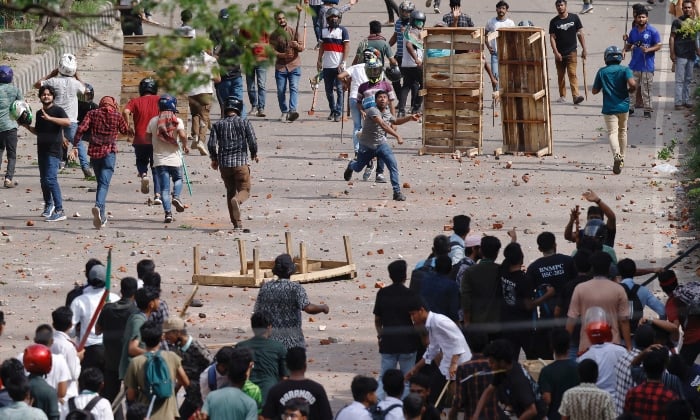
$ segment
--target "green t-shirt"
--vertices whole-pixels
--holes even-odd
[[[592,88],[602,90],[603,94],[603,104],[602,113],[606,115],[611,115],[628,112],[630,102],[627,84],[628,79],[632,78],[633,74],[629,67],[618,64],[610,64],[600,69],[596,75],[595,80]]]
[[[260,337],[254,337],[237,344],[237,348],[248,348],[253,350],[254,358],[254,367],[251,372],[250,381],[259,386],[262,394],[262,401],[265,401],[269,390],[273,386],[283,377],[288,375],[285,361],[287,350],[280,342],[266,338]]]
[[[119,368],[119,375],[120,379],[124,379],[129,363],[131,359],[128,354],[128,350],[129,342],[135,339],[141,339],[140,332],[140,328],[146,321],[146,316],[142,312],[138,312],[131,315],[128,319],[126,324],[122,341],[122,350]],[[143,342],[138,345],[142,348],[144,347]]]
[[[210,419],[223,420],[257,420],[258,416],[258,409],[255,401],[240,389],[230,386],[213,391],[209,393],[202,407],[202,412],[207,414]]]

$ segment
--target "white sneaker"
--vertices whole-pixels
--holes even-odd
[[[565,97],[561,97],[556,101],[559,103],[566,103],[567,101]]]
[[[436,5],[433,10],[434,10],[434,13],[439,14],[440,12],[440,10]]]
[[[582,9],[580,12],[580,14],[584,14],[592,12],[593,9],[593,5],[589,3],[590,4],[584,4]]]
[[[280,117],[280,122],[287,122],[288,120],[288,114],[286,113],[282,113]]]

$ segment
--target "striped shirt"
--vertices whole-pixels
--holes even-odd
[[[609,393],[599,388],[594,383],[581,383],[580,385],[565,391],[559,411],[562,416],[567,416],[572,419],[593,420],[612,420],[616,418],[612,397]]]
[[[210,155],[211,161],[217,161],[220,167],[233,167],[248,165],[248,149],[253,160],[257,155],[257,146],[256,137],[251,123],[246,119],[234,115],[221,119],[212,126],[208,143],[208,148]]]
[[[336,68],[343,62],[344,56],[345,42],[349,43],[350,42],[348,30],[342,26],[338,27],[333,29],[325,28],[322,31],[322,51],[323,49],[322,64],[322,68]]]
[[[399,62],[403,55],[403,33],[407,26],[409,22],[403,23],[400,19],[395,22],[394,31],[396,35],[396,44],[397,48],[396,51],[395,56]]]
[[[623,413],[625,399],[627,392],[637,384],[632,375],[631,367],[632,361],[641,351],[635,347],[632,351],[622,356],[618,361],[615,367],[616,379],[616,390],[614,400],[616,411],[618,415]]]

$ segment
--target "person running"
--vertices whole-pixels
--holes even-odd
[[[44,201],[44,209],[41,215],[48,222],[62,221],[67,219],[64,211],[60,186],[58,180],[58,173],[61,159],[63,144],[62,128],[70,126],[71,121],[64,109],[54,103],[56,92],[52,86],[48,85],[39,87],[39,97],[43,107],[37,111],[35,118],[35,126],[24,125],[24,127],[37,136],[37,150],[41,189]]]
[[[225,117],[212,126],[208,146],[211,162],[211,168],[219,171],[226,187],[228,209],[230,220],[236,231],[251,232],[247,229],[244,229],[242,224],[240,206],[249,198],[251,189],[251,172],[247,155],[250,150],[250,158],[256,162],[259,162],[256,137],[251,123],[246,119],[241,117],[243,102],[235,97],[228,97],[225,102],[224,107]]]
[[[568,76],[574,105],[579,104],[585,99],[579,93],[578,81],[576,73],[577,63],[577,38],[582,47],[581,58],[585,61],[587,53],[586,49],[582,23],[577,15],[567,11],[567,0],[556,0],[555,5],[558,14],[550,21],[549,30],[551,47],[555,57],[555,61],[560,98],[557,102],[566,103],[565,71]]]
[[[635,17],[635,25],[630,31],[627,38],[625,46],[625,51],[632,51],[632,56],[629,67],[632,71],[641,92],[645,118],[651,118],[652,107],[651,100],[651,91],[655,68],[655,52],[660,50],[662,46],[660,35],[657,29],[652,26],[648,23],[648,11],[645,9],[639,9]]]
[[[73,139],[73,146],[78,147],[77,143],[80,143],[84,133],[90,131],[88,151],[97,182],[95,205],[92,211],[94,228],[100,229],[107,224],[106,198],[111,180],[116,164],[117,147],[116,143],[118,134],[128,134],[128,125],[120,113],[115,99],[110,96],[103,96],[100,101],[98,109],[90,111],[86,114]]]
[[[146,137],[146,131],[148,124],[153,117],[159,115],[158,103],[160,98],[157,94],[158,92],[158,86],[155,80],[149,77],[142,79],[139,83],[139,97],[130,99],[123,111],[123,117],[128,124],[130,120],[129,116],[133,117],[133,127],[129,126],[128,136],[134,139],[132,143],[136,160],[136,165],[141,184],[141,192],[147,195],[150,191],[150,182],[148,176],[148,167],[150,164],[153,180],[153,188],[155,193],[152,202],[153,204],[158,205],[162,204],[160,196],[160,188],[153,164],[153,146]]]
[[[187,141],[183,120],[176,116],[177,110],[177,99],[169,94],[165,94],[160,97],[158,105],[161,114],[151,119],[146,130],[146,137],[153,145],[154,166],[156,175],[159,180],[160,194],[165,215],[164,223],[171,223],[174,219],[172,213],[172,205],[176,208],[177,212],[183,212],[185,207],[180,197],[182,189],[182,174],[181,167],[183,162],[178,139],[184,152],[188,153]],[[171,178],[173,183],[172,200],[170,192],[170,184]]]
[[[399,174],[397,162],[391,147],[388,142],[386,134],[390,134],[396,138],[399,145],[403,143],[403,138],[393,129],[391,125],[400,125],[410,121],[419,121],[422,114],[413,114],[395,119],[390,113],[388,107],[389,97],[386,91],[380,90],[375,93],[375,104],[369,104],[369,108],[365,110],[366,116],[363,121],[363,130],[359,136],[360,144],[357,160],[351,160],[344,172],[344,181],[350,181],[353,172],[360,172],[368,163],[375,156],[382,160],[389,170],[393,193],[393,201],[405,201],[406,197],[401,191],[401,186],[399,180]]]
[[[13,188],[15,185],[13,178],[15,171],[17,147],[18,138],[17,133],[18,123],[10,117],[10,109],[14,102],[18,100],[23,100],[22,92],[18,88],[12,84],[13,78],[13,71],[11,67],[3,65],[0,68],[0,165],[5,149],[7,152],[7,163],[3,185],[6,188]]]
[[[187,92],[190,113],[192,117],[191,132],[191,141],[190,148],[199,150],[200,154],[205,156],[209,154],[204,143],[206,139],[207,130],[211,127],[210,112],[214,89],[214,84],[221,81],[217,68],[218,63],[216,59],[211,55],[211,51],[203,50],[200,54],[189,57],[185,62],[185,71],[189,74],[196,74],[203,78],[209,77],[204,83],[194,87]]]

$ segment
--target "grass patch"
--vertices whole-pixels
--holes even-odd
[[[660,160],[668,160],[672,158],[674,153],[675,148],[677,145],[677,139],[673,138],[675,139],[672,139],[670,144],[666,145],[660,150],[657,153],[657,158]]]

